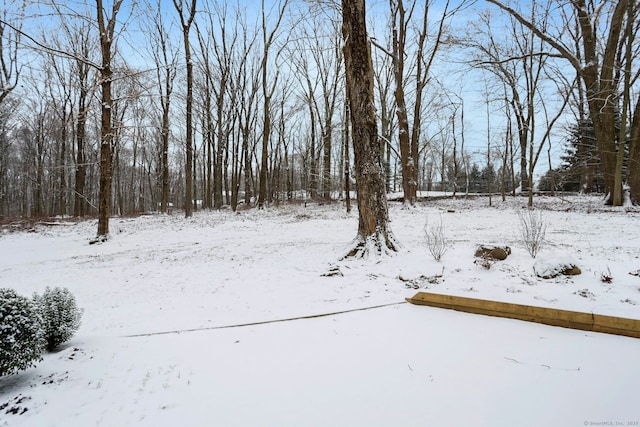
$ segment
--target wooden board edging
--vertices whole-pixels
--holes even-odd
[[[414,297],[405,299],[411,304],[422,305],[478,314],[515,319],[554,326],[640,338],[640,320],[565,310],[541,307],[456,296],[419,292]]]

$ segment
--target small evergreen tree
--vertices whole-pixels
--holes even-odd
[[[474,193],[478,193],[482,191],[481,172],[477,164],[478,163],[473,163],[469,175],[469,191]]]
[[[36,307],[28,298],[18,295],[13,289],[0,289],[0,376],[13,374],[33,366],[42,359],[42,354],[44,346],[44,341]]]
[[[591,120],[588,119],[579,121],[576,125],[570,127],[569,132],[566,149],[566,154],[560,157],[563,162],[561,169],[562,181],[567,183],[568,191],[579,191],[583,193],[600,192],[604,190],[604,180],[601,169],[601,160],[596,146],[594,130]]]

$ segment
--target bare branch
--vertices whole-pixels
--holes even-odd
[[[97,69],[101,69],[101,66],[85,58],[80,57],[72,53],[67,52],[47,45],[39,41],[29,34],[1,19],[0,20],[0,24],[5,25],[29,40],[38,48],[48,53],[58,56],[76,60],[81,61],[86,64]]]
[[[514,61],[519,61],[532,58],[532,57],[563,58],[563,56],[557,53],[547,52],[532,52],[525,55],[512,56],[505,59],[500,60],[484,61],[475,61],[471,64],[475,66],[494,65],[500,65],[508,63]]]
[[[557,50],[562,57],[568,60],[578,73],[582,73],[582,65],[578,59],[564,46],[555,39],[542,31],[531,22],[523,17],[519,12],[497,0],[486,0],[490,3],[495,5],[515,18],[519,22],[527,28],[531,30],[534,34]]]

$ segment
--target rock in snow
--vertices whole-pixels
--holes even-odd
[[[581,271],[573,257],[565,253],[554,252],[550,253],[546,253],[540,256],[539,257],[534,264],[533,268],[536,275],[542,278],[548,279],[556,277],[560,275],[577,275],[581,274]]]
[[[481,244],[476,247],[475,256],[477,258],[482,258],[492,260],[505,260],[511,253],[511,248],[508,246],[491,245]]]

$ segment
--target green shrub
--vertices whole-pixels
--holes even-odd
[[[32,301],[25,297],[18,295],[13,289],[0,289],[0,376],[13,374],[33,366],[42,359],[44,344],[41,327],[37,311]]]
[[[82,314],[82,309],[78,308],[74,296],[68,289],[59,287],[51,288],[47,287],[41,297],[35,293],[34,299],[41,321],[47,350],[52,351],[56,349],[59,345],[69,340],[73,336],[80,326]]]

